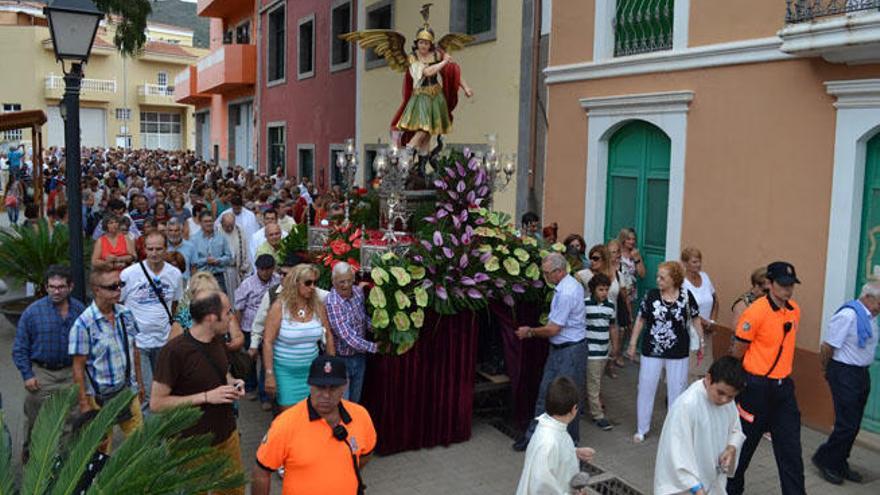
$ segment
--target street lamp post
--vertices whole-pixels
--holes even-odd
[[[69,225],[69,252],[74,284],[74,296],[80,300],[85,302],[85,273],[83,259],[84,246],[82,220],[80,149],[80,89],[83,76],[82,65],[88,62],[97,29],[104,14],[97,9],[91,0],[55,0],[45,7],[44,12],[49,22],[50,33],[56,58],[64,66],[65,61],[70,62],[70,71],[64,71],[65,91],[62,103],[65,119],[65,175],[67,186]]]

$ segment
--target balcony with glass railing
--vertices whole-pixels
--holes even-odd
[[[809,57],[819,56],[830,62],[839,63],[869,63],[880,62],[880,0],[786,0],[786,8],[783,27],[779,34],[783,42],[780,50],[790,54]]]
[[[113,99],[117,91],[117,80],[83,78],[81,81],[80,96],[80,101],[89,101],[108,102]],[[45,77],[44,88],[44,97],[47,99],[60,99],[64,96],[65,84],[63,76],[51,74]]]

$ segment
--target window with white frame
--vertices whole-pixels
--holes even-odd
[[[339,36],[352,31],[352,12],[350,0],[337,0],[331,7],[331,38],[330,49],[331,71],[344,69],[351,67],[352,54],[351,43],[339,38]]]
[[[394,4],[393,0],[382,0],[366,7],[366,29],[393,29]],[[365,54],[365,65],[366,69],[370,69],[385,66],[387,63],[383,57],[376,55],[373,50],[367,50]]]
[[[115,108],[115,114],[116,120],[126,121],[131,119],[131,108]]]
[[[298,58],[297,71],[298,79],[302,79],[314,76],[314,55],[315,17],[313,14],[299,20],[298,25]]]
[[[141,146],[146,149],[180,150],[181,146],[181,134],[182,121],[180,113],[160,112],[140,112],[140,126]]]
[[[450,7],[450,27],[451,31],[474,35],[476,43],[494,40],[496,39],[496,22],[497,0],[453,0]]]
[[[279,168],[286,176],[286,142],[285,133],[286,127],[283,125],[270,125],[268,128],[268,169],[269,175],[274,175]]]
[[[285,5],[283,3],[275,9],[269,12],[268,18],[267,77],[268,82],[280,81],[285,79],[286,71],[286,26]]]
[[[297,180],[301,182],[304,178],[308,178],[314,180],[314,158],[315,152],[314,145],[308,144],[310,145],[299,145],[297,150],[298,158],[298,162],[297,166],[298,170],[298,175]]]
[[[16,129],[3,132],[3,139],[7,141],[18,141],[22,139],[22,129]],[[22,107],[20,103],[3,103],[2,108],[3,113],[16,112],[21,111]]]

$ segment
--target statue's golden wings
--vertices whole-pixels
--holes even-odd
[[[441,38],[438,43],[438,45],[444,52],[449,52],[462,49],[468,44],[474,41],[476,37],[461,33],[449,33]]]
[[[408,59],[406,54],[405,45],[406,40],[404,36],[394,30],[374,29],[346,33],[339,36],[339,38],[350,42],[356,42],[362,48],[367,49],[371,49],[379,56],[384,57],[392,69],[399,72],[405,72],[408,68]]]

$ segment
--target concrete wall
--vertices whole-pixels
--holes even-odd
[[[455,110],[452,130],[445,143],[481,144],[486,142],[486,134],[496,133],[501,153],[517,153],[519,123],[520,77],[522,22],[522,2],[498,1],[496,15],[496,40],[472,45],[451,54],[453,58],[461,67],[463,77],[475,92],[475,97],[468,99],[461,92],[458,106]],[[360,121],[359,143],[361,147],[376,143],[378,139],[388,144],[391,121],[401,102],[403,75],[384,67],[369,69],[358,68],[361,74],[361,101],[358,117]],[[422,2],[398,0],[394,4],[394,29],[406,36],[408,49],[422,21],[419,11]],[[435,1],[431,11],[430,23],[438,39],[449,32],[451,11],[449,0]],[[515,178],[505,191],[495,196],[495,208],[511,213],[515,213],[517,184]]]

